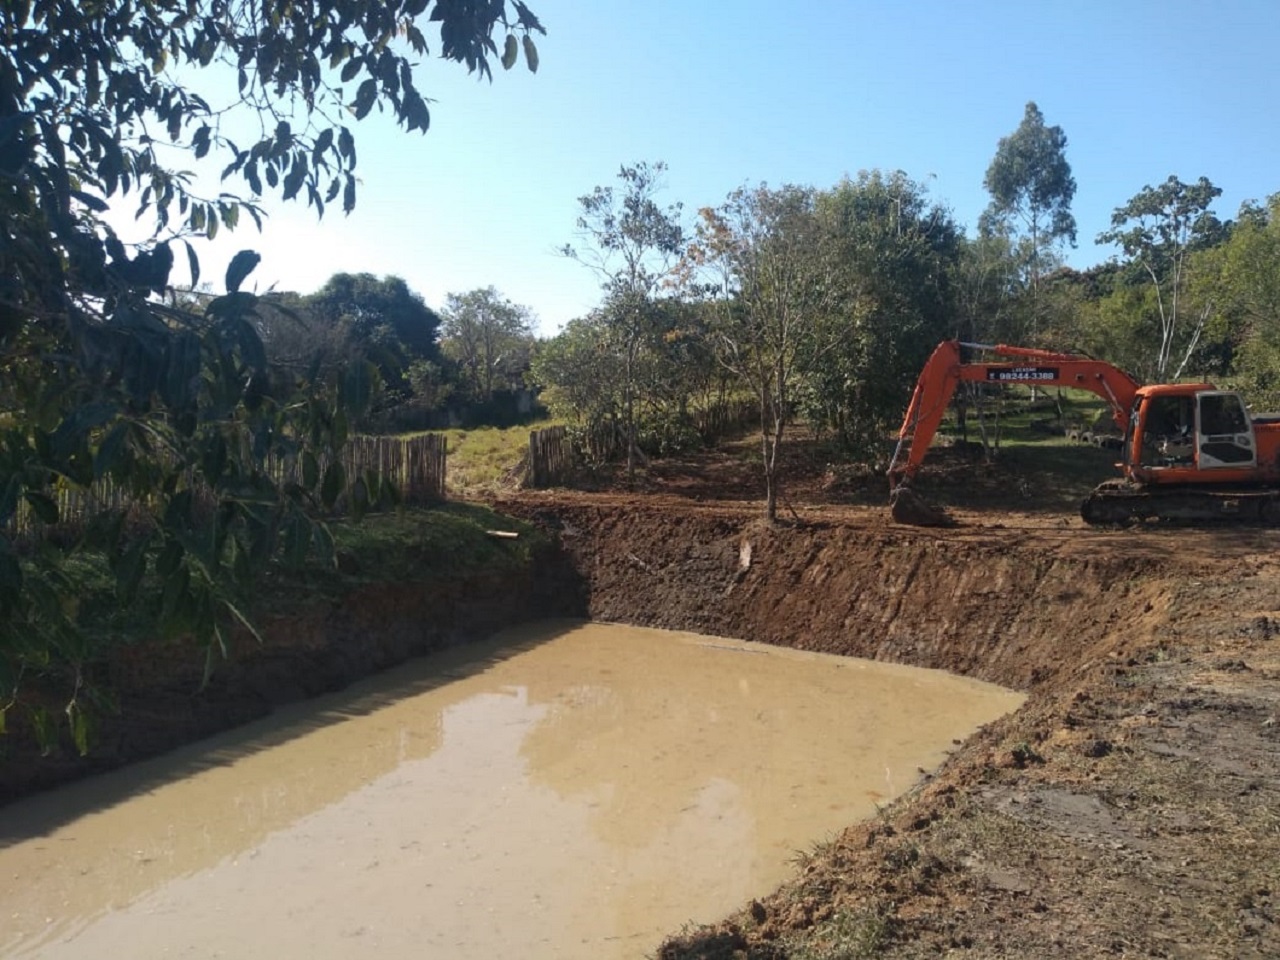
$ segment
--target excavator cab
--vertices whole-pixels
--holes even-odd
[[[1135,464],[1152,480],[1158,482],[1166,471],[1185,470],[1214,470],[1226,468],[1250,468],[1257,464],[1257,454],[1253,427],[1241,398],[1236,392],[1216,390],[1206,385],[1143,387],[1131,422],[1130,441],[1139,440]]]
[[[1242,399],[1237,393],[1224,391],[1202,391],[1196,395],[1198,406],[1198,466],[1204,470],[1231,467],[1254,467],[1258,461],[1253,426]]]
[[[1141,467],[1155,469],[1183,466],[1193,466],[1195,461],[1195,427],[1196,405],[1194,396],[1183,394],[1150,396],[1138,404],[1131,421],[1132,425],[1142,424],[1138,461]]]

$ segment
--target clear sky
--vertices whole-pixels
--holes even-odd
[[[1115,210],[1143,187],[1175,174],[1187,182],[1205,175],[1224,191],[1215,211],[1233,218],[1241,202],[1280,192],[1280,66],[1280,0],[913,0],[816,0],[712,2],[699,0],[528,0],[549,32],[537,40],[542,62],[536,76],[520,65],[483,83],[443,60],[424,61],[417,74],[420,89],[433,99],[431,131],[409,136],[375,115],[355,126],[361,182],[356,212],[330,211],[320,223],[302,203],[268,203],[271,218],[261,237],[249,225],[200,249],[206,278],[219,283],[227,258],[245,246],[263,253],[256,284],[309,293],[338,271],[400,275],[437,310],[447,294],[490,285],[534,311],[545,336],[598,303],[597,281],[586,269],[554,252],[573,239],[578,197],[613,181],[621,164],[662,160],[670,166],[661,201],[684,204],[687,219],[742,184],[807,184],[824,188],[866,169],[901,170],[923,183],[971,234],[988,199],[981,183],[1000,139],[1017,128],[1028,100],[1037,102],[1048,124],[1062,126],[1078,190],[1073,206],[1080,242],[1067,261],[1080,268],[1104,261],[1116,251],[1093,244]]]

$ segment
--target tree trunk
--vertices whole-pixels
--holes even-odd
[[[628,486],[634,485],[636,444],[635,437],[633,389],[633,362],[635,350],[634,340],[628,344],[625,374],[624,393],[624,411],[627,453],[626,465]]]

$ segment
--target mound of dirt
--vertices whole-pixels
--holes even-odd
[[[927,527],[945,527],[954,526],[956,522],[947,512],[926,502],[907,486],[898,486],[891,493],[889,502],[891,515],[895,522],[905,525]]]

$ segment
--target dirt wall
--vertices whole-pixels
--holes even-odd
[[[956,672],[1028,691],[1088,670],[1098,657],[1114,655],[1127,637],[1143,637],[1160,616],[1168,563],[1149,556],[1084,557],[1039,541],[1017,544],[998,537],[977,542],[819,523],[771,527],[743,517],[632,508],[611,511],[588,507],[538,511],[539,521],[557,532],[586,586],[591,618],[719,634],[819,651],[881,659]]]

